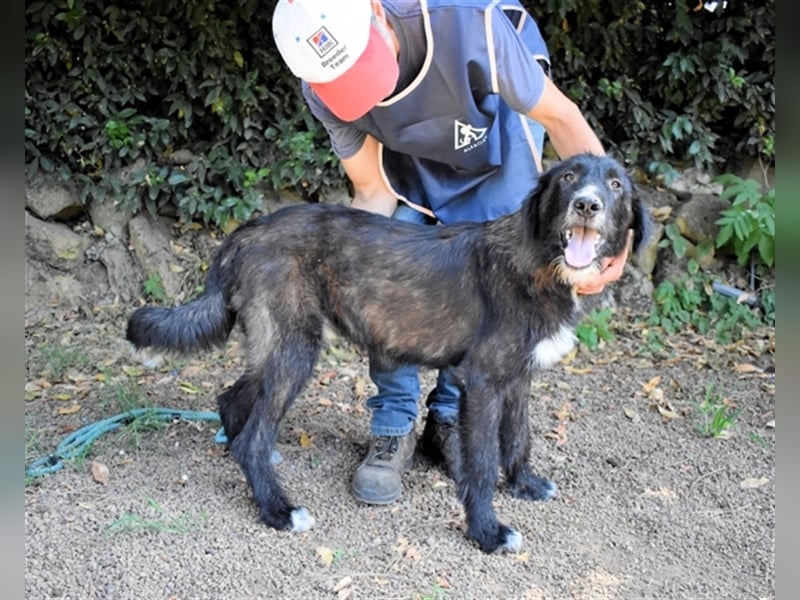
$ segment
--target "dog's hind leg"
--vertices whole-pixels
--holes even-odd
[[[292,504],[283,490],[270,458],[274,452],[280,422],[310,376],[319,353],[319,337],[296,331],[280,333],[273,338],[281,340],[264,357],[260,364],[252,364],[226,397],[221,400],[220,410],[223,415],[223,423],[230,423],[234,431],[234,437],[230,444],[232,454],[241,467],[251,488],[263,522],[270,527],[281,530],[305,531],[314,525],[314,520],[306,509]],[[235,428],[240,423],[248,406],[250,410],[240,430],[236,433]]]
[[[531,450],[528,415],[529,391],[530,387],[529,378],[525,376],[517,379],[509,387],[503,405],[503,412],[499,432],[501,466],[506,477],[507,487],[514,496],[531,500],[548,500],[556,495],[557,489],[554,483],[534,473],[529,463]]]
[[[522,535],[499,522],[491,502],[498,479],[499,456],[498,431],[500,423],[500,409],[501,401],[496,391],[485,385],[475,385],[468,382],[462,395],[459,415],[462,452],[461,475],[458,482],[459,495],[465,509],[467,525],[467,537],[477,542],[481,550],[487,553],[498,551],[516,551],[521,547]]]

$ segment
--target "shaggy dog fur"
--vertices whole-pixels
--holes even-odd
[[[524,499],[545,500],[555,495],[555,485],[534,473],[529,463],[528,399],[532,368],[553,365],[574,346],[573,328],[581,306],[574,286],[598,273],[600,257],[617,255],[625,248],[629,228],[635,231],[634,245],[640,242],[648,220],[629,177],[621,165],[610,158],[581,155],[559,163],[542,175],[538,185],[518,212],[487,223],[469,223],[435,227],[406,223],[338,205],[293,206],[244,224],[225,239],[215,257],[202,296],[176,308],[144,307],[135,311],[129,319],[126,338],[137,348],[188,353],[222,345],[237,322],[245,335],[246,370],[234,385],[219,396],[219,410],[231,451],[249,481],[264,524],[279,529],[306,530],[315,522],[307,510],[290,502],[269,459],[275,447],[279,424],[311,375],[323,341],[323,328],[328,323],[384,366],[408,362],[435,368],[453,366],[462,394],[458,427],[462,452],[460,471],[454,475],[466,513],[467,535],[485,552],[519,549],[522,535],[499,521],[491,504],[501,467],[511,493]]]

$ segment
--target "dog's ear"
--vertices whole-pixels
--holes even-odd
[[[543,239],[547,236],[548,228],[552,223],[547,211],[551,210],[552,184],[556,177],[555,173],[556,167],[551,168],[539,174],[537,184],[531,193],[527,201],[527,219],[533,239]]]
[[[633,250],[637,254],[642,250],[643,244],[650,236],[653,226],[653,222],[648,209],[640,197],[636,184],[632,185],[632,204],[633,220],[632,227],[634,231]]]

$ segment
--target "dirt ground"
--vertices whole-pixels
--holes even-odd
[[[363,404],[372,391],[366,360],[353,349],[334,344],[325,353],[310,384],[284,422],[279,447],[283,460],[278,468],[291,497],[314,515],[318,525],[302,535],[273,531],[260,524],[240,469],[215,438],[217,421],[141,419],[102,436],[63,469],[28,482],[26,489],[26,598],[176,599],[205,598],[389,598],[774,599],[775,451],[774,330],[759,331],[728,347],[690,334],[672,337],[666,349],[653,349],[645,342],[645,326],[619,313],[612,340],[591,352],[584,348],[533,379],[531,389],[534,468],[558,484],[560,495],[548,503],[525,502],[499,490],[495,503],[500,518],[525,536],[521,553],[486,556],[464,538],[462,510],[450,479],[420,457],[405,476],[403,496],[390,507],[360,505],[348,492],[349,479],[367,444],[368,417]],[[236,334],[224,349],[206,355],[168,361],[152,370],[135,363],[123,338],[125,320],[132,307],[101,303],[78,310],[56,306],[27,312],[26,454],[28,462],[52,452],[66,434],[104,418],[141,406],[215,411],[215,395],[237,378],[243,363]],[[722,438],[701,435],[704,399],[719,401],[736,418]],[[426,393],[434,374],[425,372]]]

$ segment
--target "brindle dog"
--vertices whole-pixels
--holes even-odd
[[[302,532],[315,523],[307,510],[289,501],[270,461],[281,420],[306,383],[319,356],[326,323],[369,353],[370,359],[385,365],[412,363],[434,368],[453,367],[462,393],[458,426],[461,443],[461,468],[454,476],[466,512],[467,534],[485,552],[520,549],[523,536],[499,521],[491,503],[501,467],[513,495],[530,500],[547,500],[555,494],[555,485],[534,473],[529,463],[528,399],[532,368],[554,364],[574,346],[573,329],[581,308],[575,286],[598,273],[601,257],[618,255],[626,246],[629,228],[634,230],[634,246],[638,246],[649,219],[624,168],[612,158],[580,155],[559,163],[546,172],[519,211],[491,222],[433,226],[415,225],[336,205],[293,206],[244,224],[226,238],[212,263],[202,296],[176,308],[142,307],[130,316],[126,337],[137,348],[189,353],[223,344],[237,322],[245,335],[246,370],[234,385],[218,397],[219,411],[232,454],[246,475],[265,525]]]

